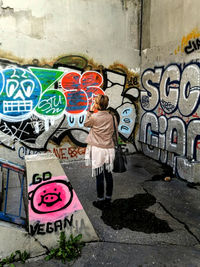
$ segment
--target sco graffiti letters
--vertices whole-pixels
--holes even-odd
[[[193,182],[199,180],[197,172],[196,172],[199,168],[200,155],[198,145],[200,139],[199,135],[200,126],[199,113],[200,71],[200,65],[197,63],[190,63],[182,67],[176,64],[172,64],[166,67],[157,67],[145,70],[142,75],[142,84],[144,89],[141,93],[141,106],[145,112],[141,118],[140,133],[139,139],[142,143],[142,148],[145,154],[162,162],[168,164],[173,167],[177,174],[182,178]],[[187,165],[187,172],[184,173],[180,168],[185,169]]]
[[[156,109],[159,103],[164,112],[171,114],[178,109],[179,113],[183,116],[191,116],[195,112],[198,106],[200,83],[199,77],[200,73],[200,68],[198,63],[192,63],[187,65],[181,70],[180,66],[174,64],[170,65],[165,68],[156,68],[153,70],[146,70],[142,75],[142,84],[144,89],[141,93],[141,104],[142,108],[146,111],[152,111]]]

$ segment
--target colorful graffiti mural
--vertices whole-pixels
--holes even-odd
[[[83,75],[75,72],[70,72],[64,75],[61,80],[62,90],[49,89],[51,85],[55,83],[59,77],[63,75],[65,71],[57,71],[49,69],[33,68],[29,68],[30,71],[19,68],[12,68],[1,71],[1,75],[0,86],[1,90],[0,99],[0,116],[3,120],[15,122],[24,120],[31,116],[33,112],[37,116],[52,117],[60,115],[63,115],[64,111],[70,114],[80,114],[88,109],[92,102],[93,97],[98,94],[105,94],[99,86],[104,82],[101,74],[93,71],[84,72]]]
[[[93,102],[94,97],[98,94],[108,94],[110,98],[110,103],[109,108],[117,115],[119,122],[119,130],[120,136],[124,141],[128,141],[134,144],[134,138],[133,134],[135,129],[137,113],[137,100],[139,95],[138,84],[138,75],[131,74],[126,68],[119,64],[115,64],[108,69],[94,64],[79,56],[68,56],[57,60],[52,67],[54,68],[37,66],[20,66],[16,64],[3,64],[0,73],[0,144],[12,150],[16,150],[16,143],[20,143],[26,150],[35,151],[30,153],[32,154],[48,150],[48,144],[51,139],[55,144],[60,145],[63,139],[68,136],[73,143],[79,147],[86,147],[85,140],[89,130],[83,126],[87,110]],[[18,153],[21,159],[25,156],[21,149]],[[68,149],[69,154],[65,158],[71,158],[73,153]],[[76,152],[80,155],[83,153]]]
[[[199,129],[200,122],[199,117],[200,67],[199,63],[190,63],[182,67],[176,63],[165,67],[156,67],[153,69],[146,69],[143,73],[141,78],[143,89],[141,92],[141,106],[144,111],[141,119],[140,130],[140,140],[142,143],[142,148],[144,153],[149,156],[164,163],[168,163],[181,178],[195,182],[199,181],[199,176],[200,168],[199,163],[200,157],[200,153],[198,145],[200,140]]]
[[[103,81],[103,77],[98,73],[94,71],[86,71],[88,72],[84,72],[81,76],[79,73],[73,72],[68,73],[62,78],[61,83],[67,101],[67,105],[66,108],[67,113],[74,114],[81,113],[87,110],[89,106],[93,103],[93,100],[94,96],[100,94],[104,94],[103,90],[99,87],[102,85]]]

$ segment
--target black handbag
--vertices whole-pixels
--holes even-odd
[[[115,158],[113,164],[113,172],[120,173],[125,172],[127,170],[125,164],[127,163],[125,155],[123,154],[121,146],[118,144],[117,135],[114,117],[112,116],[113,117],[114,133],[115,152]]]

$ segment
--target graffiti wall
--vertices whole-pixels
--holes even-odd
[[[176,174],[181,178],[193,182],[200,182],[200,134],[200,115],[199,100],[200,78],[200,64],[197,62],[191,62],[187,64],[170,64],[164,67],[156,66],[151,69],[145,69],[141,77],[142,90],[141,93],[141,105],[143,112],[140,124],[140,134],[139,139],[142,145],[142,149],[145,154],[153,158],[171,166]]]
[[[90,62],[85,58],[78,56],[68,56],[57,59],[52,66],[38,66],[38,61],[34,60],[33,65],[23,66],[10,62],[0,61],[0,127],[0,149],[1,157],[9,156],[9,160],[16,162],[23,162],[25,155],[36,154],[47,151],[53,152],[60,160],[73,160],[83,158],[86,145],[85,140],[88,134],[89,129],[83,126],[87,110],[90,108],[97,94],[106,94],[110,97],[109,109],[116,114],[119,124],[118,130],[120,134],[120,140],[124,144],[124,148],[131,152],[136,150],[135,137],[137,120],[137,101],[139,94],[138,85],[139,87],[138,74],[130,71],[122,65],[115,63],[107,69],[102,66],[98,66]]]
[[[179,0],[171,0],[165,1],[155,0],[148,3],[144,4],[142,37],[141,68],[141,118],[139,139],[141,143],[142,149],[145,154],[173,168],[174,173],[178,177],[192,183],[200,183],[200,153],[199,126],[200,120],[199,95],[200,83],[199,77],[200,67],[200,28],[198,12],[200,5],[198,0],[191,1],[187,0],[183,2]]]

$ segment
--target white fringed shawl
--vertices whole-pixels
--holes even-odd
[[[99,174],[103,171],[104,167],[105,165],[105,167],[108,172],[112,172],[113,167],[113,163],[115,156],[115,152],[114,148],[102,148],[88,145],[86,149],[85,158],[86,167],[87,166],[92,165],[92,177],[93,177]]]

